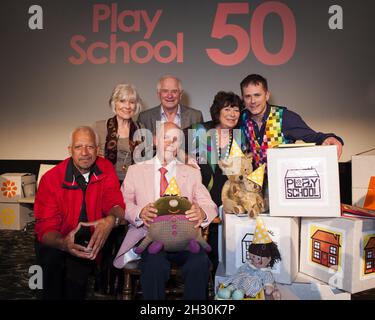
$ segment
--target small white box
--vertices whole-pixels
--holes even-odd
[[[298,274],[294,282],[290,285],[282,284],[278,284],[277,286],[281,294],[281,299],[284,300],[351,300],[351,294],[347,292],[338,289],[320,281],[302,273],[298,273]]]
[[[225,274],[225,268],[223,262],[219,262],[218,266],[216,270],[214,282],[214,288],[215,294],[216,294],[220,284],[224,282],[227,278],[229,276]]]
[[[347,218],[320,219],[302,218],[301,225],[301,241],[300,264],[300,271],[324,282],[330,285],[351,293],[354,293],[367,290],[375,287],[375,219]]]
[[[340,206],[339,174],[337,156],[337,148],[334,146],[320,146],[316,147],[288,148],[273,148],[267,150],[269,200],[270,216],[278,216],[338,217],[341,215]]]
[[[352,204],[359,207],[363,207],[364,203],[368,190],[371,177],[375,177],[375,149],[374,149],[352,156]]]
[[[262,213],[261,217],[266,227],[270,234],[271,238],[278,246],[282,260],[273,266],[273,273],[274,277],[277,282],[289,284],[292,283],[298,271],[299,222],[299,218],[279,217],[271,217]],[[237,269],[247,261],[248,247],[252,240],[256,224],[255,219],[251,219],[247,216],[243,217],[239,217],[233,214],[223,214],[223,225],[221,247],[219,245],[219,253],[227,275],[232,275],[236,273]]]
[[[0,198],[0,202],[17,202],[21,198],[33,196],[35,195],[36,185],[36,180],[34,174],[26,173],[5,173],[0,176],[0,191],[1,189]]]
[[[26,224],[34,220],[33,212],[29,206],[21,204],[8,202],[0,202],[0,229],[13,230],[20,230],[24,228]]]

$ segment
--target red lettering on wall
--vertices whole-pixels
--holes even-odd
[[[224,53],[219,49],[213,48],[206,49],[206,51],[211,60],[218,64],[226,66],[236,65],[244,60],[247,56],[250,50],[250,43],[248,34],[244,29],[236,25],[227,23],[227,18],[229,14],[248,14],[249,10],[249,6],[248,3],[220,3],[218,6],[212,30],[211,37],[217,39],[221,39],[227,36],[230,36],[234,38],[236,42],[236,48],[233,52],[228,54]]]
[[[165,40],[156,43],[154,48],[152,44],[146,41],[138,41],[131,45],[125,41],[117,41],[117,34],[111,34],[109,44],[105,42],[94,42],[88,45],[85,51],[82,46],[86,43],[86,38],[81,35],[77,35],[73,36],[70,43],[73,50],[80,55],[77,57],[71,56],[67,59],[73,64],[78,65],[85,63],[87,60],[94,64],[104,64],[106,63],[117,64],[117,55],[122,53],[122,62],[125,64],[134,61],[135,63],[144,64],[149,62],[154,58],[157,62],[164,63],[169,63],[175,61],[180,64],[184,61],[183,46],[183,33],[178,33],[176,42]],[[165,50],[168,54],[161,55],[161,50]]]
[[[293,14],[285,4],[273,1],[271,2],[263,3],[255,10],[251,21],[251,44],[255,55],[260,62],[267,65],[280,65],[284,64],[293,56],[296,45],[296,23]],[[264,45],[263,28],[264,30],[264,20],[269,13],[275,13],[279,15],[283,25],[284,35],[282,48],[275,54],[268,52]]]
[[[253,50],[255,57],[261,62],[268,65],[279,65],[284,64],[291,59],[294,53],[296,45],[296,25],[294,16],[291,10],[285,4],[275,1],[271,1],[260,4],[254,11],[250,24],[250,29],[248,33],[241,27],[237,25],[227,23],[228,15],[241,14],[249,14],[249,7],[248,3],[222,3],[218,4],[214,22],[212,28],[211,37],[215,39],[221,39],[227,36],[233,37],[236,42],[236,49],[231,53],[225,53],[217,48],[210,48],[206,49],[208,57],[214,62],[220,65],[227,66],[231,66],[236,65],[244,61],[250,52],[250,43]],[[279,52],[273,54],[267,51],[264,44],[264,38],[263,34],[265,17],[270,13],[274,13],[280,16],[283,26],[283,45]]]
[[[108,44],[101,42],[95,42],[88,47],[87,52],[87,58],[94,64],[103,64],[107,63],[108,59],[105,57],[103,57],[99,58],[95,57],[94,52],[95,49],[100,48],[104,49],[108,48]]]
[[[99,4],[93,6],[93,23],[92,21],[93,28],[93,32],[99,32],[99,22],[102,21],[103,21],[109,18],[111,12],[108,6],[107,5]]]
[[[137,63],[143,64],[148,62],[152,59],[153,55],[153,48],[148,42],[144,41],[140,41],[136,43],[131,47],[131,55],[134,61]],[[146,49],[147,53],[144,57],[142,57],[138,56],[137,50],[142,47]]]
[[[122,48],[123,56],[123,62],[124,64],[129,63],[130,59],[130,47],[128,43],[124,41],[121,41],[117,42],[117,38],[116,34],[111,34],[110,39],[110,63],[112,64],[116,64],[117,56],[117,52],[118,48]]]
[[[86,60],[86,52],[77,44],[81,42],[83,43],[87,40],[86,39],[84,36],[80,35],[76,35],[71,38],[70,45],[74,51],[75,50],[79,55],[79,58],[76,58],[72,56],[68,58],[69,62],[75,65],[79,65],[85,62]]]

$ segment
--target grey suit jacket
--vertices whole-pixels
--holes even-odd
[[[144,111],[139,114],[138,121],[143,124],[145,128],[151,131],[155,134],[156,132],[156,121],[161,121],[161,115],[160,110],[161,106],[160,105]],[[193,124],[203,122],[203,117],[201,111],[181,105],[180,104],[181,110],[181,129],[185,129]]]

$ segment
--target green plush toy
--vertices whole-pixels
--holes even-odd
[[[178,252],[178,251],[187,250],[194,253],[198,253],[201,245],[207,252],[211,251],[211,248],[207,242],[202,237],[200,228],[193,228],[196,222],[190,221],[185,217],[185,212],[191,208],[192,204],[187,198],[174,195],[168,195],[160,198],[155,202],[155,206],[158,211],[157,216],[151,224],[148,230],[148,233],[141,243],[135,250],[136,253],[141,254],[148,246],[148,253],[155,254],[159,252],[163,249],[167,251]]]

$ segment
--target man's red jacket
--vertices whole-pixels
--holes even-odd
[[[40,242],[47,231],[58,231],[64,237],[77,226],[82,205],[83,193],[74,178],[73,171],[73,162],[71,158],[68,158],[46,173],[42,178],[39,185],[35,201],[34,211],[36,222],[35,231]],[[120,191],[120,187],[117,175],[111,162],[101,157],[97,157],[86,191],[86,208],[88,221],[93,221],[98,220],[107,215],[111,208],[117,205],[125,209],[123,197]]]

